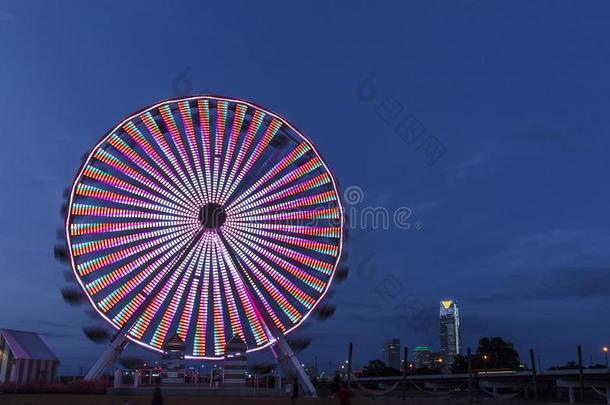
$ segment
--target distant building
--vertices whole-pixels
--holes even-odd
[[[59,365],[58,359],[41,336],[35,333],[3,329],[0,329],[0,384],[7,383],[24,384],[34,382],[50,382],[55,380],[57,369]]]
[[[401,352],[400,339],[394,338],[386,341],[383,347],[383,360],[386,366],[397,370],[401,370]]]
[[[434,361],[434,354],[429,346],[417,346],[414,350],[414,363],[415,367],[420,368],[432,368]]]
[[[440,352],[442,360],[445,365],[451,365],[455,355],[460,354],[461,344],[459,311],[457,301],[451,300],[446,300],[440,302]]]
[[[223,371],[223,387],[246,387],[247,358],[247,347],[243,340],[236,334],[227,344],[225,350],[225,355]]]
[[[163,384],[181,384],[185,382],[185,370],[184,357],[186,345],[179,335],[175,334],[163,345],[162,370],[161,377]]]
[[[430,347],[426,346],[417,346],[414,350],[414,357],[413,363],[416,368],[426,368],[433,369],[438,368],[444,366],[442,358],[439,352],[432,351]]]
[[[319,376],[319,372],[316,366],[308,366],[304,368],[305,372],[309,377],[311,379],[318,378]]]

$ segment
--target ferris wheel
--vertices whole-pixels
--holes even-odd
[[[283,336],[295,329],[308,317],[327,292],[337,269],[342,251],[344,220],[336,182],[326,164],[310,141],[295,127],[275,113],[243,100],[213,96],[198,96],[164,101],[130,115],[110,131],[90,150],[76,176],[69,193],[65,229],[69,260],[76,279],[94,310],[123,337],[113,350],[129,341],[160,353],[166,339],[176,334],[186,343],[186,357],[192,359],[218,359],[223,357],[226,343],[237,334],[252,352],[282,342]]]

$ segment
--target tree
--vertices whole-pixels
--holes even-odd
[[[550,367],[549,370],[574,370],[579,368],[577,363],[573,361],[570,361],[564,365]]]
[[[473,368],[478,369],[504,369],[515,370],[519,369],[520,363],[519,355],[515,349],[512,343],[506,341],[501,337],[484,337],[479,340],[476,356],[473,357]]]
[[[367,377],[397,376],[402,374],[400,371],[386,366],[384,362],[380,360],[370,360],[368,366],[363,367],[363,370],[360,376]]]
[[[451,366],[451,373],[456,374],[460,374],[467,373],[468,371],[468,366],[467,359],[463,356],[458,354],[454,358],[453,362]]]

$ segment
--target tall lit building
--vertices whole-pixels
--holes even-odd
[[[383,360],[387,367],[393,368],[397,370],[401,370],[401,352],[400,339],[394,338],[386,341],[383,347]]]
[[[459,311],[457,301],[451,300],[445,300],[440,302],[440,353],[444,364],[448,365],[452,363],[455,355],[460,354],[461,343]]]

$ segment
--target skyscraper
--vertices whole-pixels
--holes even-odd
[[[383,360],[387,367],[393,368],[397,370],[401,370],[401,352],[400,339],[394,338],[386,341],[383,347]]]
[[[457,301],[451,300],[445,300],[440,302],[440,353],[444,364],[449,365],[453,362],[454,356],[460,353],[461,340],[460,335],[460,326],[459,313]]]

